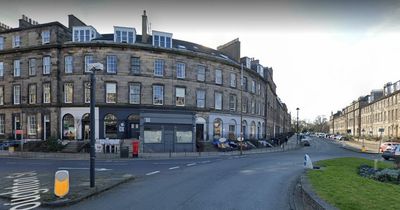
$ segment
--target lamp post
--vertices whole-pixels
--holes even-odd
[[[384,128],[379,128],[379,130],[378,130],[380,133],[380,140],[378,150],[378,155],[381,151],[381,147],[382,141],[383,136]]]
[[[239,140],[240,146],[240,155],[244,154],[243,153],[243,62],[241,65],[241,78],[240,87],[241,85],[240,92],[240,102],[241,100],[240,109],[240,142]]]
[[[96,71],[102,71],[104,68],[103,64],[99,63],[93,63],[88,65],[88,70],[89,68],[91,73],[90,78],[90,187],[93,188],[95,187],[95,159],[96,155],[95,154],[95,104],[96,80],[95,75]]]
[[[297,113],[297,144],[299,144],[299,110],[301,110],[297,107],[296,109]]]
[[[365,137],[364,132],[365,134],[365,129],[363,128],[361,132],[362,132],[362,152],[365,152],[365,144],[364,143]]]

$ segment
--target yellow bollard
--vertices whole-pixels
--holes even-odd
[[[366,152],[366,149],[364,145],[363,145],[361,149],[362,152]]]
[[[69,190],[69,175],[68,171],[64,170],[60,170],[55,173],[54,193],[57,196],[61,198],[68,194]]]

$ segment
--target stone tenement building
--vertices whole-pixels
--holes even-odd
[[[382,90],[375,90],[371,91],[371,94],[360,98],[358,100],[354,101],[350,105],[334,114],[331,115],[330,120],[330,132],[337,134],[349,134],[355,136],[368,136],[379,137],[381,134],[380,129],[383,129],[382,135],[389,138],[396,138],[400,137],[399,129],[400,119],[400,115],[399,111],[400,107],[400,81],[393,83],[387,83]]]
[[[40,24],[23,15],[18,28],[11,28],[1,23],[0,28],[0,139],[46,139],[53,137],[61,139],[80,140],[89,138],[90,71],[86,66],[91,63],[99,62],[105,65],[104,71],[96,73],[96,129],[95,133],[96,139],[139,139],[141,143],[141,150],[146,152],[183,151],[195,151],[197,142],[210,142],[220,137],[233,138],[240,136],[241,124],[245,139],[255,139],[268,138],[288,132],[290,127],[290,115],[285,104],[277,97],[272,68],[262,66],[259,61],[248,57],[240,57],[240,41],[236,39],[213,50],[195,43],[174,39],[172,33],[152,30],[149,34],[146,12],[142,16],[142,34],[137,36],[135,28],[115,26],[113,34],[99,34],[93,26],[87,25],[73,15],[69,15],[68,28],[58,22]],[[243,75],[243,85],[241,85],[241,75]]]

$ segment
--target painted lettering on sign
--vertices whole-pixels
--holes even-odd
[[[10,203],[5,203],[6,206],[10,206],[9,210],[27,210],[36,208],[41,205],[40,198],[40,193],[45,193],[50,190],[45,188],[40,188],[40,182],[35,171],[31,172],[15,173],[10,175],[4,178],[13,179],[13,186],[4,189],[9,191],[1,194],[0,195],[9,195],[11,199]]]

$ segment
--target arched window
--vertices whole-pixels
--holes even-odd
[[[128,116],[128,121],[140,121],[140,116],[135,114],[132,114]]]
[[[90,114],[89,113],[85,113],[82,117],[82,121],[90,121]]]
[[[213,139],[218,139],[222,137],[222,120],[218,118],[214,120],[214,128]]]
[[[250,138],[253,139],[256,137],[256,125],[254,121],[252,121],[250,127]]]
[[[107,114],[104,118],[104,122],[105,138],[108,138],[113,139],[117,138],[117,117],[115,115],[111,114]]]
[[[70,114],[65,114],[63,117],[63,139],[68,139],[72,140],[75,139],[76,133],[74,121],[74,117]]]

